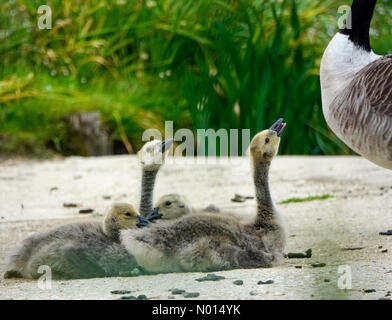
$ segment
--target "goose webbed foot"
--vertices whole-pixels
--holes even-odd
[[[148,214],[146,218],[150,221],[158,219],[161,219],[163,215],[161,214],[159,214],[159,206],[158,208],[154,208],[152,212],[149,214]]]

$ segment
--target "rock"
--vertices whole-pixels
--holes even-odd
[[[388,251],[388,249],[385,249],[380,252],[384,253],[387,253]]]
[[[385,231],[387,232],[379,232],[379,235],[384,235],[388,236],[392,235],[392,229],[390,230]]]
[[[138,299],[134,296],[123,296],[119,299],[124,300],[135,300]]]
[[[324,279],[324,282],[330,282],[332,280],[328,279]]]
[[[112,197],[108,195],[104,195],[101,197],[105,200],[110,200],[111,198]]]
[[[207,276],[200,278],[199,278],[195,280],[201,282],[206,281],[217,281],[225,279],[225,277],[213,274],[208,274]]]
[[[86,209],[80,209],[79,212],[81,214],[86,214],[94,212],[94,209],[88,208]]]
[[[311,263],[311,266],[315,268],[324,267],[327,265],[325,263],[315,262],[316,263]]]
[[[290,259],[293,258],[306,258],[306,255],[303,253],[287,253],[286,257]]]
[[[137,296],[137,300],[147,300],[148,299],[146,295],[142,294]]]
[[[273,280],[261,281],[261,280],[257,282],[258,285],[271,284],[275,283],[274,282]]]
[[[178,295],[183,294],[187,291],[184,290],[175,288],[176,289],[172,289],[171,292],[173,295]]]
[[[114,290],[110,292],[113,294],[129,294],[132,292],[128,290]]]
[[[236,194],[233,196],[235,197],[230,200],[233,202],[244,202],[249,199],[254,199],[254,197],[252,196],[244,196],[237,194]]]
[[[243,280],[236,280],[232,282],[234,283],[232,284],[239,285],[243,285]]]
[[[300,265],[296,265],[295,268],[300,269],[302,269],[302,266]]]
[[[73,208],[78,207],[78,204],[74,203],[63,203],[63,207],[69,208]]]
[[[366,293],[373,293],[377,291],[374,289],[364,289],[363,292]]]
[[[352,251],[361,250],[364,248],[362,247],[347,247],[345,248],[340,249],[343,251]]]
[[[248,293],[252,296],[255,296],[259,294],[258,291],[254,290],[252,291],[251,291]]]
[[[312,256],[312,249],[307,249],[305,253],[287,253],[287,258],[311,258]]]
[[[52,187],[51,189],[50,187],[50,192],[55,191],[56,191],[60,188],[56,187]]]
[[[66,117],[68,136],[67,153],[72,154],[76,154],[84,156],[96,156],[113,154],[113,142],[108,128],[104,125],[103,125],[100,112],[95,111],[93,112],[79,112],[70,114]]]
[[[183,295],[184,298],[194,298],[199,296],[201,294],[197,292],[185,292]]]

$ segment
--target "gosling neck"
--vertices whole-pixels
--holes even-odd
[[[146,217],[153,209],[153,194],[155,183],[156,177],[159,170],[159,168],[152,170],[147,170],[143,168],[142,171],[141,199],[140,200],[139,211],[141,216]]]
[[[116,219],[113,217],[107,217],[109,218],[105,218],[103,224],[103,231],[106,236],[117,241],[119,240],[119,228],[118,228]]]
[[[254,165],[253,176],[255,186],[257,206],[257,215],[255,223],[255,226],[258,227],[264,226],[266,221],[267,221],[273,216],[274,212],[274,205],[271,196],[269,186],[269,171],[271,162],[266,162],[258,163]]]

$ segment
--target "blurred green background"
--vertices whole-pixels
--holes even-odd
[[[288,122],[281,148],[281,154],[350,154],[349,150],[328,130],[322,114],[319,80],[319,64],[324,49],[337,30],[338,6],[352,2],[329,0],[266,1],[262,0],[149,0],[54,0],[50,1],[28,0],[1,0],[0,5],[0,154],[44,156],[57,153],[72,154],[65,117],[74,112],[99,110],[114,139],[123,143],[129,142],[135,151],[140,149],[142,132],[148,128],[164,129],[164,120],[173,120],[175,129],[182,128],[198,129],[207,128],[249,128],[253,134],[269,126],[281,115]],[[392,8],[389,0],[379,1],[372,27],[372,46],[377,53],[384,54],[391,48]],[[37,29],[37,8],[46,3],[52,8],[52,30]]]

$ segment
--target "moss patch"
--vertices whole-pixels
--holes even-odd
[[[279,204],[286,204],[290,203],[303,202],[319,200],[324,200],[335,197],[333,195],[325,194],[324,195],[310,196],[303,198],[290,198],[286,200],[279,202]]]

